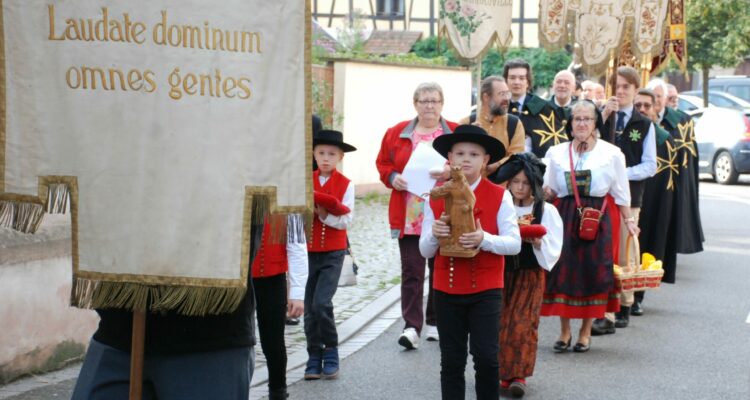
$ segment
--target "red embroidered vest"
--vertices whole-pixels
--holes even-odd
[[[472,294],[491,289],[503,288],[504,256],[484,251],[480,251],[474,258],[445,257],[440,255],[439,249],[435,257],[435,263],[433,287],[437,290],[451,294]],[[490,182],[487,178],[483,178],[474,191],[476,199],[474,210],[475,219],[479,219],[483,230],[488,233],[498,235],[497,217],[504,193],[503,188]],[[444,210],[444,199],[434,200],[429,202],[435,218],[437,220]]]
[[[282,243],[273,243],[269,240],[271,225],[267,219],[265,224],[260,246],[257,251],[252,266],[252,278],[261,278],[274,276],[288,272],[288,264],[286,244]]]
[[[316,214],[313,219],[312,234],[308,243],[308,252],[324,252],[347,249],[347,241],[346,230],[342,230],[327,226],[321,222]],[[332,172],[331,176],[322,187],[319,182],[319,169],[313,173],[313,183],[315,191],[320,191],[335,197],[340,201],[343,200],[344,195],[349,185],[350,180],[336,170]]]

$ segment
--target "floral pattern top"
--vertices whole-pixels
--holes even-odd
[[[406,192],[406,208],[404,234],[407,235],[421,235],[422,227],[422,223],[424,216],[424,200],[418,196],[408,192]],[[430,144],[434,139],[443,134],[443,129],[439,125],[437,129],[430,133],[424,134],[420,134],[415,130],[412,135],[412,151],[416,148],[419,143],[423,143]]]

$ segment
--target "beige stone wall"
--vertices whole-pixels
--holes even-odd
[[[466,69],[388,65],[355,61],[343,62],[338,60],[334,65],[334,109],[343,116],[343,131],[346,142],[358,148],[356,152],[348,153],[343,160],[343,173],[357,185],[370,190],[377,188],[379,184],[379,176],[374,163],[384,134],[387,129],[401,121],[416,118],[416,113],[412,99],[415,88],[422,82],[434,81],[441,85],[444,92],[445,102],[442,115],[448,120],[457,121],[470,113],[471,73]]]
[[[80,359],[98,322],[96,312],[69,307],[69,300],[72,276],[71,265],[71,248],[69,215],[47,215],[39,232],[33,235],[25,235],[0,227],[0,291],[2,298],[0,302],[0,320],[3,324],[0,336],[0,385],[25,374],[42,372],[61,367],[73,360]]]

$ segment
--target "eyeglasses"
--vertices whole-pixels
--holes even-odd
[[[417,100],[417,103],[424,106],[426,105],[430,105],[435,106],[439,104],[443,104],[441,100]]]
[[[497,94],[499,94],[501,98],[509,98],[511,97],[511,93],[508,91],[504,91]]]
[[[638,108],[636,109],[640,109],[642,108],[648,110],[652,108],[652,104],[648,103],[634,103],[634,107]]]
[[[596,118],[590,117],[574,117],[573,120],[573,122],[579,124],[584,123],[588,123],[592,122],[596,120]]]
[[[677,100],[678,97],[676,96],[668,96],[667,99],[669,101],[673,101]]]

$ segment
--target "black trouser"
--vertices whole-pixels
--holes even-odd
[[[465,380],[464,376],[467,359],[467,340],[469,344],[469,350],[473,357],[475,371],[476,395],[478,400],[497,400],[499,396],[499,365],[498,358],[499,346],[498,341],[502,296],[501,289],[492,289],[478,293],[465,295],[449,294],[435,290],[435,304],[438,332],[440,336],[441,362],[441,391],[443,400],[460,400],[465,398]]]
[[[287,306],[287,286],[285,273],[273,276],[261,278],[253,278],[253,285],[255,290],[258,327],[261,347],[266,360],[269,378],[268,385],[270,391],[286,388],[286,378],[287,356],[284,336]]]
[[[336,347],[338,343],[338,336],[336,328],[332,299],[336,293],[346,251],[341,250],[326,252],[308,252],[309,271],[305,294],[304,304],[305,308],[304,317],[304,328],[307,341],[307,347],[309,351],[319,352],[323,347]]]

